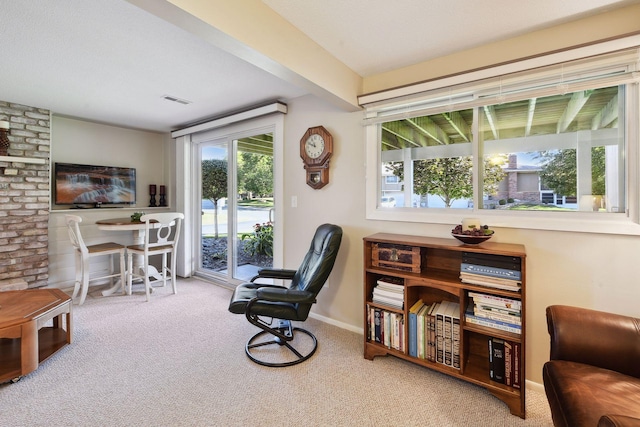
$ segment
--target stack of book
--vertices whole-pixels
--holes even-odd
[[[403,309],[404,297],[404,284],[403,279],[391,277],[382,277],[377,280],[377,283],[373,290],[372,302],[388,306],[399,309]]]
[[[522,319],[521,314],[522,304],[520,300],[513,299],[499,296],[470,291],[468,294],[470,299],[465,314],[465,321],[469,323],[493,328],[509,332],[520,334],[522,326]]]
[[[467,252],[463,252],[462,259],[460,277],[462,282],[472,284],[506,290],[520,292],[522,283],[521,280],[521,263],[520,258],[508,256],[489,254]]]
[[[392,312],[376,307],[368,306],[369,334],[369,339],[385,346],[391,348],[404,352],[406,343],[404,328],[404,316],[400,313]]]
[[[520,372],[521,348],[521,343],[492,337],[488,339],[489,351],[490,380],[516,388],[521,388]]]
[[[458,303],[446,301],[430,304],[426,304],[420,299],[409,309],[409,355],[416,357],[460,369],[460,307]]]

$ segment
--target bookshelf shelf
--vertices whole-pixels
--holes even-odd
[[[485,388],[496,397],[506,403],[513,415],[525,418],[525,297],[526,255],[523,245],[486,242],[479,245],[465,245],[456,240],[384,233],[379,233],[364,238],[364,358],[371,360],[378,356],[394,356]],[[480,285],[462,282],[461,265],[470,259],[484,268],[495,267],[508,259],[509,274],[520,274],[520,279],[508,282],[509,287],[517,285],[520,290],[498,289],[488,279]],[[374,290],[380,280],[402,280],[403,286],[403,308],[395,308],[373,302]],[[407,249],[419,248],[420,254],[419,272],[417,272],[415,257],[408,262],[406,269],[400,264],[397,270],[373,265],[380,255],[376,253],[382,246],[387,254],[397,247],[400,254]],[[496,305],[506,304],[505,313],[498,313],[488,326],[467,322],[465,318],[466,312],[480,316],[487,315],[480,302],[484,297],[497,300]],[[515,333],[511,324],[493,327],[496,319],[504,316],[517,314]],[[494,351],[492,363],[489,352],[490,343]],[[499,360],[501,355],[507,355],[506,362]],[[375,290],[377,296],[383,291]]]

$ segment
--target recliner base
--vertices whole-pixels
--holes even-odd
[[[301,328],[291,326],[291,322],[287,320],[280,320],[279,326],[276,328],[280,334],[286,337],[285,340],[279,337],[266,330],[260,331],[248,340],[245,349],[246,355],[254,362],[261,365],[271,367],[284,367],[296,365],[309,359],[315,352],[317,348],[317,338],[310,332]],[[283,362],[268,362],[260,359],[252,354],[252,350],[269,345],[273,345],[284,346],[292,352],[295,356],[294,360]],[[312,342],[312,348],[303,354],[291,345],[294,340],[296,332],[301,332],[311,338]],[[255,342],[267,334],[273,336],[273,340]]]

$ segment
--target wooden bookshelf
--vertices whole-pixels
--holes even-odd
[[[525,333],[526,306],[525,302],[526,276],[526,255],[523,245],[486,242],[479,245],[466,245],[454,239],[449,239],[379,233],[364,238],[364,358],[372,360],[377,356],[395,356],[482,387],[507,404],[512,414],[525,419]],[[409,349],[409,310],[420,299],[428,305],[445,301],[459,304],[459,368],[442,363],[411,355]],[[518,260],[521,274],[521,286],[519,291],[502,290],[487,286],[463,283],[460,278],[460,270],[464,253],[508,256]],[[521,301],[521,333],[516,333],[465,322],[465,312],[468,304],[473,303],[468,292],[475,292]],[[520,386],[516,387],[490,379],[489,342],[491,338],[505,340],[518,345],[520,358],[517,367]],[[420,270],[415,272],[415,266],[407,266],[407,270],[374,266],[374,251],[378,251],[382,243],[385,247],[420,248]],[[384,341],[379,342],[371,317],[376,310],[381,313],[386,311],[404,319],[402,334],[403,347],[399,349],[385,345]],[[403,279],[404,287],[403,293],[404,303],[402,310],[373,301],[373,293],[378,280],[383,277]]]

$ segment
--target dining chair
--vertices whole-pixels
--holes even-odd
[[[155,281],[162,281],[162,287],[166,286],[167,273],[171,274],[170,278],[174,295],[177,293],[176,284],[176,250],[180,235],[181,225],[184,215],[178,212],[164,212],[166,213],[145,214],[139,220],[145,224],[144,244],[127,246],[128,264],[127,289],[131,295],[133,280],[144,280],[147,302],[150,298],[151,288],[151,282],[149,278],[149,271],[150,257],[162,255],[162,263],[159,274]],[[141,271],[133,271],[133,255],[142,256],[144,261]],[[171,267],[168,267],[167,258],[171,254]]]
[[[120,276],[120,281],[124,295],[124,286],[126,282],[125,269],[125,258],[126,246],[113,242],[109,242],[90,245],[86,245],[82,236],[79,225],[82,221],[81,217],[76,215],[66,214],[65,218],[71,243],[74,248],[75,264],[75,282],[72,298],[75,302],[80,291],[80,298],[77,305],[82,305],[86,298],[88,292],[89,282],[109,278],[112,286],[114,278]],[[90,260],[99,256],[109,256],[109,271],[107,275],[95,275],[91,278],[90,269]],[[119,255],[120,267],[118,272],[115,271],[114,264],[114,255]]]

